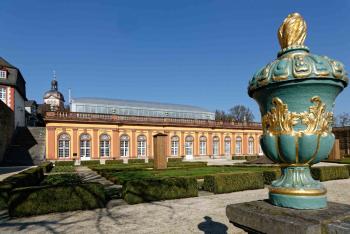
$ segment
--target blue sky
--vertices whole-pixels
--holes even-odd
[[[198,0],[176,0],[171,1],[157,0],[105,0],[101,1],[37,0],[26,1],[12,0],[2,0],[0,10],[1,33],[0,40],[0,55],[19,68],[27,81],[27,97],[42,102],[42,95],[49,88],[53,70],[56,70],[60,89],[68,100],[68,88],[72,88],[72,97],[103,97],[166,102],[201,106],[210,110],[221,109],[226,110],[237,104],[244,104],[253,110],[257,120],[260,120],[257,104],[247,96],[247,84],[254,72],[275,58],[279,48],[277,37],[277,30],[282,21],[289,13],[300,12],[308,23],[308,33],[306,44],[313,53],[324,55],[342,61],[350,70],[350,13],[350,1],[268,1]],[[350,89],[348,88],[337,98],[335,113],[350,112]]]

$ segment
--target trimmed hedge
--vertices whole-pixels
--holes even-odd
[[[247,190],[254,189],[259,189],[264,188],[264,183],[263,174],[259,172],[248,172],[246,173],[229,173],[217,174],[204,177],[203,189],[207,191],[212,192],[216,194]]]
[[[145,163],[145,159],[128,159],[128,164],[136,164]]]
[[[323,167],[312,167],[311,170],[312,177],[317,180],[324,181],[341,179],[345,179],[349,178],[349,171],[347,167],[341,166],[327,166]]]
[[[74,161],[55,161],[55,166],[74,166]]]
[[[40,183],[44,178],[44,166],[39,166],[37,167],[28,169],[19,173],[6,178],[1,182],[0,183],[0,210],[5,209],[7,206],[10,192],[15,188],[31,186],[39,185]]]
[[[89,160],[87,161],[81,161],[81,165],[83,166],[96,165],[100,165],[100,160]]]
[[[48,161],[49,162],[45,162],[40,165],[40,167],[42,167],[44,171],[44,173],[49,173],[53,168],[53,163]]]
[[[263,171],[264,183],[265,184],[270,185],[272,181],[273,181],[277,179],[281,176],[281,170],[275,170],[271,171]]]
[[[19,217],[37,215],[45,214],[55,212],[61,212],[92,209],[105,207],[106,201],[105,191],[103,185],[96,183],[86,183],[88,184],[66,185],[40,186],[16,189],[12,191],[9,201],[9,215],[12,217]]]
[[[41,185],[64,185],[81,184],[82,182],[82,181],[81,177],[77,174],[53,174],[51,175],[47,175],[43,181],[42,180]]]
[[[129,204],[135,204],[139,203],[155,201],[173,199],[183,198],[194,197],[198,196],[197,180],[193,177],[173,177],[169,178],[157,178],[138,180],[134,180],[128,181],[123,185],[122,194],[123,199]]]
[[[183,158],[174,158],[168,157],[168,163],[171,162],[182,162]]]
[[[258,159],[260,156],[256,155],[241,155],[239,156],[234,156],[233,155],[232,160],[245,160],[250,161]]]
[[[106,165],[115,164],[123,164],[123,160],[118,160],[120,159],[116,160],[106,160],[105,163]]]

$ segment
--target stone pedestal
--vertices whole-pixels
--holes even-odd
[[[333,160],[340,160],[341,156],[340,158],[340,150],[339,139],[336,139],[331,152],[330,153],[328,159]]]
[[[160,133],[155,135],[154,135],[153,139],[154,145],[154,169],[166,169],[167,167],[167,158],[166,154],[167,150],[166,144],[167,136],[168,135]]]
[[[289,234],[313,234],[334,233],[341,234],[350,233],[350,205],[331,202],[328,201],[327,208],[316,210],[299,210],[279,207],[271,205],[267,200],[265,201],[256,201],[244,203],[228,205],[226,208],[226,214],[230,222],[236,226],[243,229],[249,233],[269,233],[274,234],[278,233]]]

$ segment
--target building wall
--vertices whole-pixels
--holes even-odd
[[[70,151],[68,159],[72,159],[74,154],[76,158],[80,158],[80,135],[87,132],[91,138],[91,159],[99,159],[99,138],[101,134],[109,134],[111,141],[110,158],[120,158],[120,137],[125,134],[128,135],[130,140],[129,153],[129,158],[137,158],[137,137],[141,135],[145,135],[147,144],[146,151],[146,157],[153,158],[153,135],[160,133],[164,133],[168,135],[167,145],[169,157],[170,156],[171,136],[179,136],[179,154],[176,156],[185,156],[185,142],[186,136],[191,136],[194,138],[193,145],[193,157],[199,157],[199,138],[206,135],[207,141],[207,146],[206,151],[209,156],[213,155],[213,139],[215,136],[219,137],[219,153],[217,156],[225,157],[224,149],[225,147],[224,137],[230,137],[230,142],[231,146],[230,151],[231,156],[235,155],[236,138],[241,136],[242,142],[242,151],[239,155],[248,155],[248,140],[251,136],[254,140],[253,151],[250,155],[255,155],[260,153],[259,138],[262,133],[262,130],[248,130],[226,129],[179,127],[164,127],[148,125],[149,126],[105,124],[71,123],[59,123],[51,122],[46,124],[46,145],[47,159],[52,160],[58,159],[58,139],[61,133],[68,133],[70,137]]]
[[[6,104],[1,101],[0,102],[0,131],[1,135],[0,140],[0,163],[3,159],[3,157],[7,146],[10,144],[14,129],[14,116],[13,112]]]
[[[21,94],[20,94],[15,88],[13,92],[14,96],[14,103],[15,121],[15,126],[18,127],[24,127],[25,125],[25,108],[24,101],[25,101]]]

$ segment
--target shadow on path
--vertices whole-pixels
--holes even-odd
[[[198,229],[202,231],[206,234],[227,234],[228,227],[226,225],[219,222],[217,222],[213,221],[211,217],[207,216],[203,217],[205,220],[205,221],[198,224]]]

